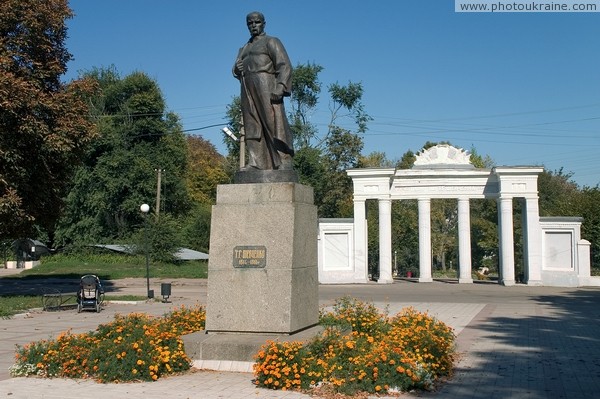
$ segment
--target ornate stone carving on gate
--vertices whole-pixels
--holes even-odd
[[[440,144],[423,150],[416,155],[416,160],[413,166],[420,167],[429,167],[433,166],[438,167],[442,165],[450,165],[455,166],[462,165],[470,167],[473,167],[470,161],[470,154],[464,150],[447,144]]]

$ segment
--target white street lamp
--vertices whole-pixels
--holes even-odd
[[[226,135],[234,141],[240,141],[240,170],[245,167],[245,136],[244,127],[241,123],[239,135],[239,139],[227,126],[221,129]]]
[[[239,140],[237,136],[227,127],[223,127],[222,130],[226,135],[234,141],[238,141]]]

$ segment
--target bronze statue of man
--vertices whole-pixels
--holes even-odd
[[[292,136],[285,112],[283,98],[291,95],[292,67],[287,52],[279,39],[265,34],[264,30],[266,23],[263,13],[253,12],[246,16],[247,26],[251,36],[249,40],[239,51],[233,70],[233,75],[241,82],[241,100],[242,112],[248,158],[248,170],[293,170],[292,159],[294,153]]]

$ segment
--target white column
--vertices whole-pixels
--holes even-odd
[[[500,283],[504,285],[515,285],[514,243],[513,220],[513,213],[512,198],[502,197],[499,200],[499,221],[498,225],[500,232],[499,236],[500,252],[500,263],[499,267],[500,279]]]
[[[393,282],[392,273],[392,262],[391,253],[392,249],[391,218],[391,199],[378,199],[379,215],[379,276],[378,283],[383,283],[388,284]]]
[[[459,250],[459,283],[473,283],[472,274],[471,245],[470,222],[470,204],[468,198],[458,198],[458,228]]]
[[[580,239],[577,244],[577,255],[578,277],[579,286],[593,285],[591,276],[590,272],[591,264],[591,253],[590,249],[591,247],[591,243],[584,239]]]
[[[542,285],[541,271],[542,269],[542,232],[540,224],[538,197],[537,196],[530,198],[525,198],[522,209],[523,215],[523,239],[524,267],[526,275],[526,284],[531,285],[538,286]]]
[[[431,219],[430,215],[431,201],[429,198],[418,198],[418,218],[419,240],[419,282],[432,282],[431,243]]]
[[[368,281],[367,252],[367,234],[366,211],[366,200],[354,199],[354,247],[355,281],[367,283]]]

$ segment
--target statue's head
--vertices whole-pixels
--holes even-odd
[[[266,23],[264,16],[262,13],[255,11],[248,14],[246,18],[247,27],[250,33],[253,37],[262,34],[264,30]]]

